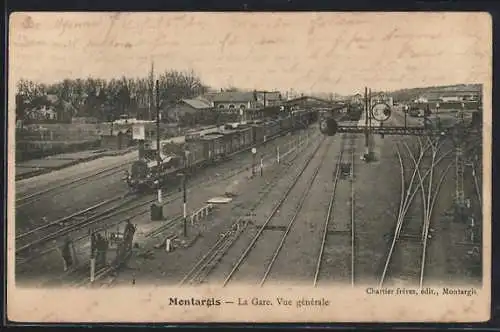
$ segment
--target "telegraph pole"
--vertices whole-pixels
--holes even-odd
[[[187,176],[186,172],[184,172],[183,177],[183,234],[185,238],[187,235],[187,195],[186,184]],[[184,165],[188,164],[187,163],[187,153],[185,150],[184,157],[185,162]]]
[[[370,133],[372,126],[371,108],[372,106],[372,93],[371,89],[369,89],[368,98],[368,103],[369,125],[369,133]]]
[[[458,121],[455,153],[456,157],[456,199],[457,205],[461,208],[464,204],[465,199],[463,178],[464,176],[464,169],[463,146],[462,148],[463,141],[464,117],[463,113],[465,104],[462,102],[461,109],[458,110],[457,115]]]
[[[368,89],[369,88],[365,87],[364,100],[365,98],[365,158],[369,157],[368,156],[369,149],[368,148],[369,131],[368,126],[369,113],[368,94]]]
[[[162,194],[160,174],[161,163],[160,142],[160,109],[159,86],[159,80],[156,80],[156,134],[157,156],[157,181],[158,199],[158,203],[162,204]]]
[[[152,62],[151,65],[151,70],[149,80],[149,85],[150,89],[148,99],[148,119],[151,120],[152,120],[151,104],[152,104],[154,93],[154,62]]]

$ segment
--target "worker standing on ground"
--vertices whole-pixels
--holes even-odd
[[[135,234],[136,228],[130,221],[131,220],[127,220],[127,221],[124,233],[124,238],[123,238],[125,245],[126,250],[128,251],[132,249],[132,242],[134,234]]]
[[[61,253],[63,258],[64,268],[65,273],[73,264],[73,260],[71,246],[71,241],[68,236],[67,238],[66,236]]]

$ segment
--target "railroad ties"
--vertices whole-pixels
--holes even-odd
[[[418,242],[422,240],[421,234],[413,230],[403,228],[403,230],[400,234],[399,236],[399,240],[402,241]],[[415,223],[419,223],[421,219],[421,217],[413,216],[409,215],[405,215],[403,219],[403,224]]]

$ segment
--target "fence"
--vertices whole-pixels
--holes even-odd
[[[191,224],[193,224],[207,217],[213,209],[213,204],[208,204],[203,207],[197,210],[191,214],[190,218]]]

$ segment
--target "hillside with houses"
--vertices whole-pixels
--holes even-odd
[[[396,101],[415,102],[427,103],[428,102],[448,102],[471,101],[477,101],[482,91],[482,85],[478,84],[462,84],[458,85],[437,86],[407,89],[403,89],[387,93]]]

